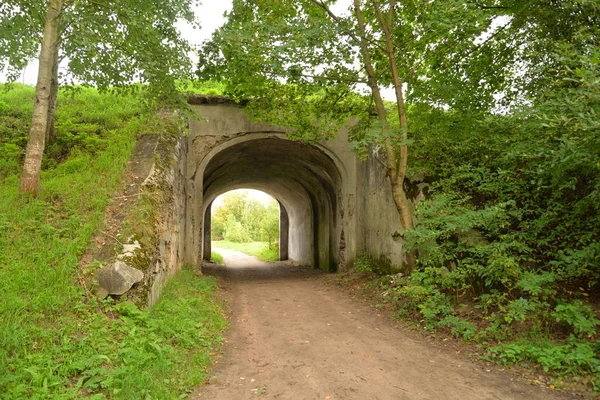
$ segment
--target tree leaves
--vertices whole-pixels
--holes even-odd
[[[188,55],[192,48],[180,35],[174,24],[180,19],[197,25],[191,8],[193,1],[158,0],[150,2],[142,2],[131,0],[108,0],[104,1],[68,1],[60,16],[59,29],[60,57],[68,62],[67,74],[62,76],[62,83],[69,85],[78,84],[93,85],[103,90],[139,82],[148,84],[148,93],[162,102],[179,103],[174,82],[178,79],[188,79],[191,75],[191,64]],[[20,71],[37,54],[46,5],[46,1],[12,0],[0,5],[0,68],[7,71],[11,80],[17,78]]]

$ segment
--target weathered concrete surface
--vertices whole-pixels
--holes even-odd
[[[242,108],[233,104],[208,104],[195,107],[203,121],[192,120],[188,142],[187,181],[187,193],[186,262],[199,266],[202,258],[209,255],[209,242],[202,239],[210,229],[207,210],[212,201],[219,195],[233,189],[246,188],[261,190],[271,195],[279,201],[288,217],[287,248],[282,249],[282,256],[294,261],[313,265],[325,270],[336,270],[338,262],[338,240],[342,225],[337,213],[338,196],[342,196],[342,182],[346,181],[344,167],[336,155],[324,145],[312,146],[301,142],[286,140],[284,129],[250,122]]]
[[[104,258],[92,257],[106,263],[116,260],[141,271],[141,278],[132,289],[127,291],[128,298],[140,306],[151,306],[158,300],[161,291],[169,277],[178,271],[181,266],[184,252],[185,212],[185,163],[187,155],[186,147],[187,141],[185,137],[173,135],[147,135],[140,138],[128,166],[131,183],[126,185],[126,191],[121,198],[121,204],[126,202],[131,205],[119,217],[124,221],[131,219],[131,214],[137,205],[139,198],[151,198],[155,208],[153,218],[149,220],[139,220],[132,223],[147,226],[145,237],[125,237],[114,231],[111,236],[115,239],[122,237],[115,248],[119,250],[114,254],[107,254]],[[118,290],[99,290],[99,295],[113,294],[119,295],[126,291]],[[99,276],[101,286],[103,277]]]
[[[187,158],[187,141],[183,136],[162,138],[157,147],[153,172],[145,182],[146,190],[156,193],[157,197],[160,216],[156,226],[157,241],[155,250],[149,260],[146,285],[147,289],[146,300],[147,305],[151,306],[155,304],[168,278],[178,271],[182,267],[185,241],[183,235],[185,231],[186,220],[185,211],[186,193],[185,165]]]
[[[359,241],[359,248],[368,249],[368,253],[384,261],[389,261],[392,265],[401,266],[404,259],[402,253],[402,243],[393,239],[393,234],[402,229],[399,214],[395,210],[390,183],[385,171],[381,166],[385,161],[383,151],[370,150],[367,160],[359,165],[362,185],[357,188],[357,194],[353,209],[348,210],[357,214],[358,224],[361,228],[361,234],[355,239]]]
[[[228,102],[226,98],[202,96],[191,102],[201,119],[191,119],[189,136],[187,140],[186,185],[186,218],[184,259],[187,264],[200,266],[203,258],[210,258],[210,217],[209,206],[217,196],[233,189],[248,188],[264,191],[279,201],[285,211],[282,215],[288,219],[280,224],[288,229],[281,237],[281,256],[296,262],[311,265],[327,271],[342,269],[352,264],[359,253],[366,252],[377,258],[388,260],[397,267],[402,265],[401,243],[394,239],[394,234],[402,229],[391,194],[390,184],[378,154],[372,153],[366,162],[359,161],[351,151],[346,130],[341,129],[335,139],[312,144],[289,140],[285,136],[285,128],[250,122],[241,106]]]

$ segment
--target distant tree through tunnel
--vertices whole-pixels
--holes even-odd
[[[280,253],[287,253],[287,241],[284,245],[285,251],[279,253],[281,208],[277,200],[263,192],[251,189],[236,189],[223,194],[217,197],[210,206],[210,217],[207,213],[206,217],[211,219],[210,227],[211,253],[213,247],[224,248],[229,248],[257,256],[265,261],[286,260]],[[209,254],[206,248],[205,260]],[[283,222],[287,231],[287,221]],[[206,232],[208,236],[208,226]]]

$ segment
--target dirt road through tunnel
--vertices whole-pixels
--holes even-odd
[[[223,255],[227,266],[205,267],[205,273],[219,277],[224,294],[230,305],[230,329],[226,334],[223,356],[212,369],[210,383],[193,395],[194,399],[371,399],[417,400],[424,399],[465,400],[502,399],[553,400],[571,398],[543,388],[528,384],[506,373],[486,370],[483,364],[475,363],[440,346],[434,346],[397,327],[372,308],[353,299],[336,287],[324,284],[322,273],[284,263],[266,264],[254,258],[232,250],[214,249]]]

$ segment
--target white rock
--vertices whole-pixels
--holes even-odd
[[[125,293],[135,284],[143,280],[144,276],[143,272],[135,268],[129,266],[120,260],[107,267],[102,268],[99,272],[99,284],[101,289],[99,293],[104,294],[121,295]]]

